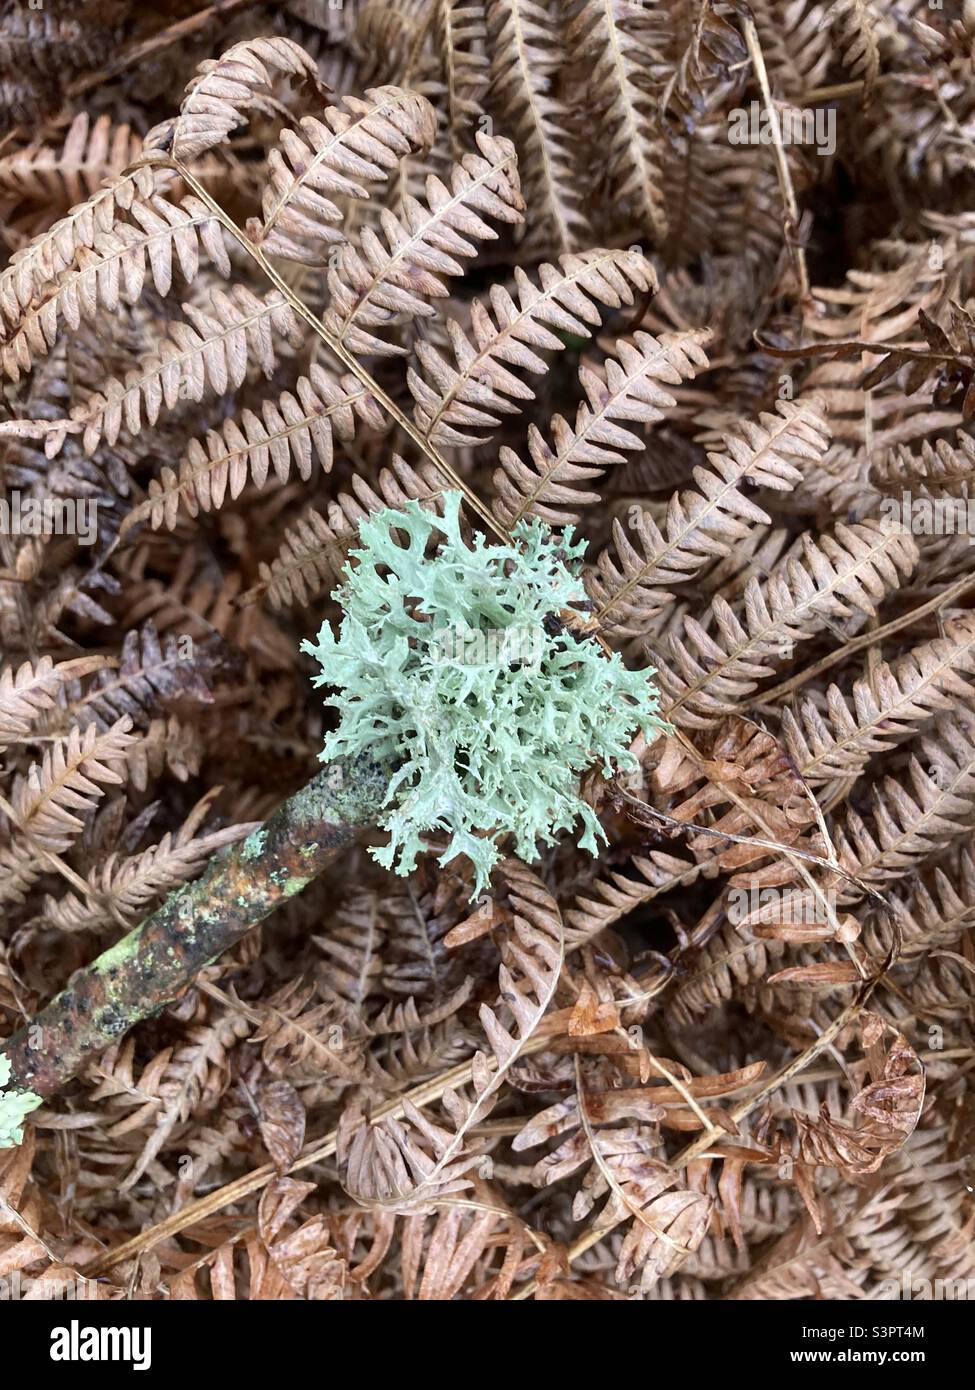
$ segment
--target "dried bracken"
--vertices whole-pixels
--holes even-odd
[[[105,1299],[878,1300],[975,1276],[971,1155],[975,890],[975,214],[975,3],[881,0],[392,0],[9,4],[0,4],[0,1271],[45,1288],[95,1274]],[[390,681],[451,629],[425,537],[450,532],[456,593],[476,553],[504,557],[478,595],[486,613],[534,544],[582,576],[530,612],[571,679],[587,668],[621,692],[653,678],[663,728],[596,701],[562,721],[508,644],[499,680],[457,669],[459,739],[435,778],[411,749],[422,808],[384,804],[404,779],[405,749],[379,732],[421,722]],[[334,682],[326,709],[312,682],[346,618],[336,591],[358,562],[379,606],[396,589],[389,564],[365,575],[361,546],[381,533],[392,551],[421,536],[402,601],[413,646],[373,622],[370,682]],[[487,804],[476,840],[456,815],[459,786]],[[550,760],[542,773],[509,756],[517,730]],[[485,689],[531,692],[505,726]],[[346,749],[355,689],[373,699]],[[542,797],[522,836],[504,817]],[[542,794],[555,786],[574,813],[560,820]],[[607,779],[599,733],[621,744]],[[530,608],[509,603],[492,632]]]

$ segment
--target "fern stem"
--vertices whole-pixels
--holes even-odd
[[[744,700],[739,707],[742,713],[754,708],[770,708],[813,679],[865,647],[873,646],[920,621],[933,612],[940,612],[950,603],[975,586],[975,575],[963,574],[944,590],[881,627],[867,630],[835,649],[826,656],[778,685]]]
[[[57,1092],[93,1057],[141,1021],[163,1010],[189,985],[197,973],[317,877],[338,850],[375,821],[387,792],[391,768],[363,754],[334,761],[279,807],[263,826],[245,839],[218,851],[209,861],[201,877],[173,892],[151,916],[72,978],[67,988],[54,998],[39,1015],[4,1044],[2,1051],[11,1063],[11,1086],[47,1097]]]
[[[143,161],[166,165],[176,171],[191,190],[210,210],[214,216],[286,299],[290,306],[358,379],[386,412],[424,454],[464,496],[472,508],[501,541],[510,541],[510,535],[498,522],[488,507],[374,379],[371,374],[341,342],[332,335],[310,308],[297,296],[259,248],[221,207],[185,166],[172,156],[153,153]]]
[[[804,248],[799,240],[800,228],[800,211],[783,145],[780,121],[772,94],[758,31],[753,20],[747,16],[743,21],[743,33],[769,121],[776,171],[786,215],[785,238],[790,250],[798,283],[799,303],[804,316],[811,299],[810,285]]]

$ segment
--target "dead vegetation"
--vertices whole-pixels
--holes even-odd
[[[975,4],[886,1],[434,0],[138,5],[7,1],[0,10],[0,647],[0,1037],[27,1024],[72,976],[312,776],[324,717],[298,644],[338,610],[329,596],[364,514],[460,487],[469,524],[496,539],[533,515],[588,537],[592,631],[637,666],[653,664],[673,733],[639,749],[641,774],[585,784],[611,841],[596,860],[565,837],[530,867],[511,858],[473,909],[464,861],[393,878],[357,846],[198,977],[178,1002],[118,1040],[30,1119],[23,1146],[0,1151],[0,1278],[98,1277],[103,1298],[874,1299],[902,1279],[973,1279],[972,1107],[975,770],[975,617],[971,614],[975,302]],[[54,501],[73,508],[71,533],[24,523]]]

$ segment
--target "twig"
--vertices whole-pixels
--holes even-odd
[[[699,833],[734,843],[764,848],[783,854],[796,861],[801,860],[838,875],[868,896],[885,910],[889,910],[885,899],[875,890],[835,862],[813,853],[784,845],[782,842],[755,836],[741,836],[709,826],[673,817],[657,810],[638,798],[633,797],[617,784],[614,793],[629,808],[635,822],[647,825],[656,822],[678,831]],[[747,812],[746,808],[738,801],[739,806]]]
[[[779,116],[772,95],[758,32],[752,18],[744,18],[743,32],[769,121],[778,181],[787,216],[785,229],[787,242],[793,259],[798,285],[800,302],[804,311],[812,299],[804,249],[798,240],[800,213],[783,145]]]
[[[942,609],[951,601],[975,586],[975,576],[966,573],[938,595],[879,628],[869,629],[805,670],[774,687],[759,693],[744,701],[740,707],[741,712],[760,706],[771,705],[862,648],[877,643],[920,620],[932,612]]]
[[[276,811],[261,829],[212,856],[201,878],[172,892],[157,912],[78,973],[38,1016],[3,1045],[2,1051],[11,1063],[10,1087],[48,1097],[57,1092],[95,1055],[141,1021],[159,1012],[179,996],[198,972],[313,880],[341,846],[351,841],[364,826],[374,824],[387,791],[391,769],[364,754],[331,763]]]
[[[391,418],[413,441],[451,484],[462,492],[471,507],[500,540],[509,540],[509,535],[478,496],[426,436],[395,403],[360,362],[325,326],[322,322],[294,292],[264,254],[216,201],[183,163],[169,155],[152,150],[138,162],[169,167],[179,174],[188,187],[208,208],[245,253],[258,265],[265,276],[285,298],[291,308],[329,348],[348,370],[354,374]],[[513,161],[513,157],[504,161],[500,168]]]

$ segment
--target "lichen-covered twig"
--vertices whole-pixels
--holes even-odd
[[[257,832],[213,855],[201,877],[173,892],[148,919],[78,973],[32,1022],[4,1043],[0,1053],[10,1064],[7,1095],[28,1092],[43,1098],[54,1094],[94,1056],[138,1023],[169,1005],[202,969],[316,877],[339,848],[352,840],[364,827],[374,824],[386,795],[392,768],[364,754],[330,762],[314,779],[284,803]]]

